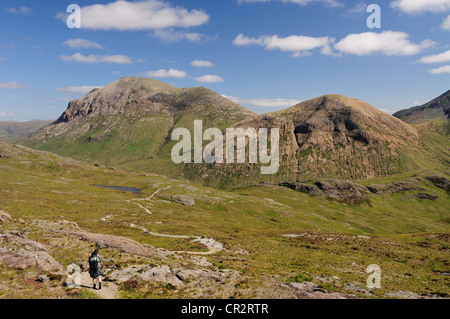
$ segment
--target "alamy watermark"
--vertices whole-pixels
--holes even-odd
[[[69,14],[66,21],[67,27],[72,29],[77,27],[77,29],[81,28],[81,9],[79,5],[75,4],[70,4],[65,11]],[[381,28],[381,7],[377,4],[370,4],[367,7],[366,13],[371,13],[367,19],[366,23],[368,28],[372,29],[377,28]]]
[[[73,28],[80,29],[81,27],[81,9],[79,5],[75,4],[70,4],[67,8],[66,12],[69,13],[68,18],[67,16],[66,24],[68,28],[73,29]]]
[[[80,267],[76,264],[72,264],[67,267],[67,271],[68,275],[66,282],[67,287],[72,288],[80,288],[81,286],[81,274],[82,272]]]
[[[371,289],[375,289],[373,288],[380,289],[381,287],[381,267],[376,264],[372,264],[367,267],[366,272],[367,273],[371,273],[367,279],[366,283],[368,288]]]
[[[204,163],[211,164],[216,163],[220,164],[224,163],[231,164],[245,164],[247,160],[246,153],[246,146],[248,146],[248,163],[253,164],[260,163],[269,165],[261,167],[261,175],[275,174],[278,172],[280,160],[279,155],[279,128],[270,128],[270,142],[268,141],[269,129],[260,127],[257,131],[255,128],[227,128],[224,136],[222,130],[215,128],[208,128],[203,133],[203,124],[202,120],[195,120],[193,139],[190,131],[186,128],[177,128],[172,132],[171,139],[180,141],[172,148],[171,156],[173,162],[177,164],[184,163]],[[203,141],[210,141],[203,149]],[[269,142],[270,144],[270,155],[269,152]]]
[[[372,4],[368,5],[367,10],[368,13],[372,13],[367,19],[367,27],[371,29],[377,28],[381,28],[381,8],[379,5],[375,4]]]

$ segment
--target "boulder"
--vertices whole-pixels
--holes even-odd
[[[403,299],[421,299],[423,298],[419,295],[415,293],[408,291],[396,291],[398,292],[390,293],[386,293],[385,296],[387,297]]]
[[[57,262],[48,252],[46,248],[39,242],[7,233],[2,233],[0,236],[0,244],[7,243],[9,244],[0,246],[0,261],[5,267],[21,269],[34,268],[46,271],[52,274],[65,275],[65,268]]]
[[[125,282],[130,280],[134,278],[139,280],[146,281],[159,282],[169,284],[180,287],[184,286],[181,280],[174,273],[168,266],[164,265],[162,266],[153,267],[149,266],[130,266],[122,270],[117,270],[112,272],[108,277],[108,279],[115,281],[119,283]]]
[[[316,284],[312,282],[304,281],[306,282],[297,283],[299,282],[290,283],[287,285],[294,289],[294,293],[298,299],[354,299],[357,297],[351,294],[329,293],[324,291]]]
[[[185,206],[194,206],[195,204],[195,200],[192,198],[186,195],[172,195],[171,198],[173,200],[176,202]]]
[[[7,222],[11,220],[12,218],[10,214],[2,210],[0,210],[0,223]]]
[[[146,257],[162,257],[166,255],[162,252],[146,247],[138,242],[128,238],[120,236],[101,234],[92,233],[86,232],[70,232],[70,234],[77,236],[82,240],[93,242],[103,248],[114,248],[126,253],[129,253]]]

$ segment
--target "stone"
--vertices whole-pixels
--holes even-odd
[[[10,214],[2,210],[0,210],[0,223],[7,222],[11,220],[12,218]]]
[[[171,198],[173,200],[176,202],[185,206],[194,206],[195,204],[195,200],[192,198],[186,195],[172,195]]]
[[[396,291],[398,292],[390,293],[386,293],[385,296],[387,297],[403,299],[419,299],[423,298],[419,295],[415,293],[408,291]]]
[[[40,275],[36,281],[41,282],[47,282],[49,280],[48,276],[44,275]]]
[[[130,266],[122,270],[117,270],[108,275],[108,279],[115,281],[119,283],[125,282],[131,280],[132,278],[144,281],[148,281],[159,282],[173,285],[174,286],[181,287],[185,285],[182,282],[173,272],[168,266],[164,265],[162,266],[153,267],[149,266]]]

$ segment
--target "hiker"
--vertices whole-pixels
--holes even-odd
[[[99,285],[99,289],[103,288],[102,287],[102,283],[101,278],[102,275],[101,270],[102,257],[97,253],[99,253],[99,249],[95,249],[95,250],[91,255],[89,259],[89,273],[91,277],[93,280],[93,289],[96,289],[96,278],[97,280]]]

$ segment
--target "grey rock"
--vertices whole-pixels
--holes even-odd
[[[10,214],[2,210],[0,210],[0,223],[7,222],[11,220],[12,218]]]
[[[47,282],[49,280],[48,276],[44,275],[40,275],[37,280],[39,282]]]
[[[396,291],[398,292],[390,293],[386,293],[385,296],[388,297],[403,299],[419,299],[423,298],[419,295],[415,293],[408,291]]]
[[[172,195],[171,198],[173,200],[176,202],[185,206],[194,206],[195,204],[195,200],[192,198],[186,195]]]
[[[324,291],[316,284],[312,282],[304,281],[306,282],[298,283],[299,282],[290,283],[287,285],[294,289],[295,296],[299,299],[354,299],[357,297],[351,294],[329,293]]]
[[[170,284],[174,286],[181,287],[185,285],[182,282],[174,273],[168,266],[164,265],[162,266],[153,267],[149,266],[131,266],[126,268],[122,270],[118,270],[111,273],[108,278],[119,283],[128,281],[134,278],[140,280],[145,281],[149,281],[166,283]]]

